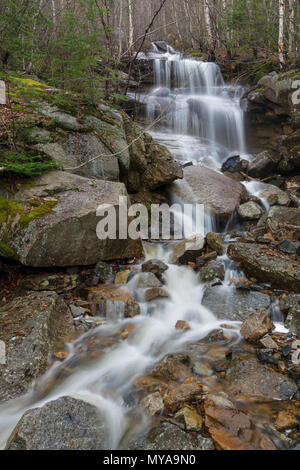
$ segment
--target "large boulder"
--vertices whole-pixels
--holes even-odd
[[[133,257],[142,253],[142,248],[140,240],[99,239],[96,232],[97,223],[101,220],[96,213],[99,205],[106,204],[114,206],[118,215],[120,197],[127,197],[127,192],[124,184],[98,180],[92,180],[64,172],[54,171],[34,180],[31,186],[26,185],[10,200],[0,198],[0,229],[1,237],[0,252],[2,256],[16,259],[25,265],[37,267],[85,265],[94,264],[98,261]]]
[[[268,295],[253,291],[236,290],[233,286],[231,289],[221,286],[212,286],[205,289],[202,302],[203,305],[210,310],[220,319],[226,319],[234,321],[242,321],[259,309],[263,309],[265,311],[269,310],[271,303],[270,298]]]
[[[183,172],[181,168],[176,162],[167,148],[159,144],[155,144],[152,138],[149,134],[143,132],[142,129],[127,117],[123,120],[130,154],[130,166],[129,171],[125,174],[124,179],[129,192],[138,192],[142,189],[155,189],[163,185],[171,183],[175,180],[183,177]]]
[[[22,417],[7,442],[6,450],[105,450],[107,447],[107,435],[100,412],[95,406],[80,400],[69,397],[63,397],[48,403],[41,408],[38,408],[27,411]]]
[[[293,294],[280,298],[279,305],[280,309],[286,318],[285,325],[291,332],[295,334],[300,338],[300,294],[291,295]]]
[[[242,325],[241,330],[241,334],[247,341],[255,343],[258,340],[274,329],[275,327],[270,317],[260,310],[250,316],[250,317],[246,318]]]
[[[264,151],[255,156],[255,158],[249,163],[248,168],[248,173],[251,177],[258,178],[263,178],[268,176],[273,173],[276,169],[280,159],[280,156],[274,152],[268,151]]]
[[[31,293],[27,296],[19,297],[0,308],[0,338],[4,341],[6,348],[5,364],[0,365],[0,401],[15,397],[26,392],[32,381],[36,379],[46,371],[50,353],[54,351],[57,344],[61,348],[61,343],[68,340],[74,331],[73,319],[70,310],[62,299],[55,292],[42,292],[40,293]]]
[[[244,193],[244,187],[239,183],[217,172],[202,166],[191,166],[184,169],[184,180],[175,183],[171,188],[173,196],[181,200],[187,204],[203,204],[205,212],[213,215],[222,221],[227,221],[234,213],[240,203]]]
[[[291,291],[300,292],[300,260],[291,260],[290,256],[281,253],[267,246],[247,243],[236,243],[230,245],[227,252],[229,257],[240,264],[248,276],[252,276],[259,281],[266,283],[271,283],[272,286]]]
[[[273,228],[274,232],[280,230],[287,228],[290,231],[294,226],[299,232],[300,224],[300,209],[298,208],[283,207],[277,206],[272,206],[266,214],[262,216],[258,223],[258,226],[262,226],[265,224],[269,224],[271,229]]]

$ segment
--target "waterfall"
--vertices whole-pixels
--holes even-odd
[[[155,139],[161,143],[168,145],[175,158],[180,161],[192,161],[196,164],[202,163],[217,170],[233,151],[241,155],[246,153],[244,125],[244,113],[240,106],[240,98],[243,92],[243,88],[239,86],[226,86],[220,68],[217,64],[188,58],[168,47],[167,53],[159,52],[158,48],[153,43],[153,52],[143,57],[153,61],[153,72],[154,88],[147,94],[143,94],[142,100],[146,105],[146,118],[149,123],[155,119],[159,120],[151,132]],[[173,135],[176,134],[181,143],[177,145]],[[172,143],[168,143],[168,136],[172,132]]]

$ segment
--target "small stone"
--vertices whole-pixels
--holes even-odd
[[[260,340],[260,342],[264,348],[269,349],[278,349],[278,346],[276,342],[269,336],[266,336]]]
[[[123,285],[127,283],[128,281],[129,276],[131,272],[130,270],[125,270],[117,273],[115,279],[115,284]]]
[[[0,365],[5,365],[6,363],[6,346],[4,342],[0,340]]]
[[[246,319],[243,323],[241,329],[241,334],[247,341],[251,342],[255,342],[270,332],[274,329],[274,325],[272,321],[269,316],[264,313],[263,311],[259,310]]]
[[[163,273],[168,270],[168,266],[163,262],[157,259],[153,259],[143,263],[142,267],[142,271],[145,272],[150,272],[157,276],[160,281],[162,278]]]
[[[159,287],[156,287],[148,289],[147,290],[144,295],[144,298],[146,302],[149,302],[155,299],[162,298],[168,298],[169,296],[168,292],[164,289]]]
[[[201,431],[203,424],[203,420],[196,410],[188,406],[185,406],[177,412],[175,416],[176,420],[177,419],[185,425],[185,430],[193,432],[197,432]]]
[[[226,251],[226,245],[222,236],[219,234],[212,232],[211,232],[207,234],[206,238],[208,246],[212,249],[216,251],[219,256],[222,256]]]
[[[225,276],[225,271],[224,264],[221,262],[217,260],[213,261],[211,261],[201,268],[199,272],[199,278],[200,282],[210,282],[218,279],[219,280],[224,280]]]
[[[216,260],[218,255],[216,251],[213,252],[206,255],[204,255],[200,257],[196,258],[195,262],[197,266],[197,267],[201,267],[205,266],[208,262]]]
[[[159,392],[155,392],[148,395],[141,401],[141,404],[144,410],[147,415],[152,417],[155,416],[160,415],[164,408],[164,405],[163,400]]]
[[[191,329],[189,323],[185,321],[181,320],[180,320],[176,322],[175,328],[178,330],[187,331]]]
[[[288,429],[292,429],[297,427],[298,426],[298,422],[294,415],[286,411],[280,411],[278,415],[276,420],[276,424],[275,425],[278,431],[284,431]]]
[[[170,258],[170,264],[180,264],[185,265],[190,262],[194,262],[200,256],[205,244],[205,238],[201,234],[197,234],[188,238],[181,242],[177,243],[173,250],[173,252]]]
[[[143,272],[138,274],[137,275],[137,281],[136,288],[148,288],[161,287],[162,285],[160,281],[158,279],[153,273],[149,272]]]
[[[103,283],[108,283],[112,281],[113,276],[112,267],[108,264],[102,261],[99,261],[96,265],[94,269],[94,275]]]
[[[195,362],[193,365],[193,371],[194,373],[203,377],[207,377],[213,375],[213,371],[209,365],[209,364],[206,363],[202,361],[200,362]]]
[[[85,314],[86,310],[85,308],[79,307],[75,305],[71,304],[70,307],[70,308],[73,318],[76,318],[80,316]]]
[[[246,203],[241,205],[238,210],[238,214],[242,220],[255,220],[260,219],[261,215],[262,216],[263,212],[262,208],[255,202],[254,201],[250,201]]]

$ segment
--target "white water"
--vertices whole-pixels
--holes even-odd
[[[70,355],[63,363],[54,365],[39,382],[35,389],[25,396],[0,406],[0,447],[4,447],[7,439],[17,422],[27,409],[38,407],[61,396],[70,395],[80,398],[98,406],[108,424],[108,448],[118,448],[123,437],[129,429],[141,429],[148,423],[131,394],[134,380],[151,369],[155,363],[169,353],[181,350],[186,343],[200,340],[223,323],[201,304],[204,289],[193,269],[170,265],[165,274],[165,286],[170,298],[155,302],[149,305],[141,303],[142,315],[129,320],[116,316],[108,320],[108,324],[100,326],[88,332],[69,347]],[[156,86],[152,94],[147,96],[147,114],[149,119],[156,115],[158,109],[167,111],[166,117],[153,133],[155,138],[169,147],[178,160],[205,164],[218,169],[222,162],[232,151],[245,152],[243,113],[239,106],[240,89],[225,86],[221,73],[217,65],[186,59],[169,48],[168,54],[153,53]],[[80,359],[79,349],[92,334],[104,339],[114,337],[117,341],[98,359]],[[145,245],[146,259],[159,258],[168,263],[170,246],[151,243]],[[225,255],[223,261],[226,268],[224,290],[232,291],[230,280],[239,274]],[[178,320],[188,321],[191,329],[185,332],[179,332],[174,328]],[[121,340],[118,333],[129,324],[134,326],[127,340]],[[215,221],[207,215],[204,222],[203,233],[213,230]],[[71,367],[74,371],[63,379],[59,379],[62,368]],[[167,87],[166,97],[157,97],[157,87]],[[191,221],[187,221],[187,235],[192,234]],[[239,339],[239,331],[232,331],[233,339]],[[128,289],[134,291],[135,280],[128,284]]]

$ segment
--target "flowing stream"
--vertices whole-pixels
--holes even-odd
[[[148,420],[140,410],[133,383],[136,378],[150,370],[153,365],[168,353],[184,350],[184,345],[202,338],[222,324],[201,302],[205,285],[200,283],[195,272],[190,268],[170,265],[165,274],[165,285],[169,298],[147,304],[141,301],[142,314],[132,319],[113,316],[107,319],[107,323],[89,331],[69,346],[69,356],[61,363],[55,364],[27,395],[2,405],[0,409],[0,443],[2,448],[15,425],[27,409],[38,407],[61,396],[71,395],[97,405],[108,423],[109,441],[108,447],[112,449],[118,448],[128,433],[138,432],[148,425]],[[218,169],[231,153],[246,154],[244,115],[239,103],[243,88],[225,85],[220,68],[216,64],[202,62],[186,58],[170,49],[164,55],[156,50],[146,57],[154,61],[154,71],[155,87],[148,93],[141,93],[139,98],[146,105],[146,118],[149,122],[162,114],[162,118],[151,132],[155,140],[166,145],[180,163],[190,162]],[[171,248],[167,244],[145,243],[146,259],[159,258],[168,263]],[[110,338],[118,338],[106,347],[97,359],[80,353],[91,338],[97,338],[103,345]],[[223,289],[231,291],[230,280],[239,274],[225,255],[223,259],[226,271]],[[179,319],[189,321],[191,330],[179,333],[174,326]],[[231,331],[232,341],[239,341],[239,323],[226,321],[234,327]],[[132,330],[127,340],[120,340],[118,332],[130,324]],[[204,234],[213,229],[215,221],[208,217],[203,228]],[[135,293],[135,277],[126,287]]]

